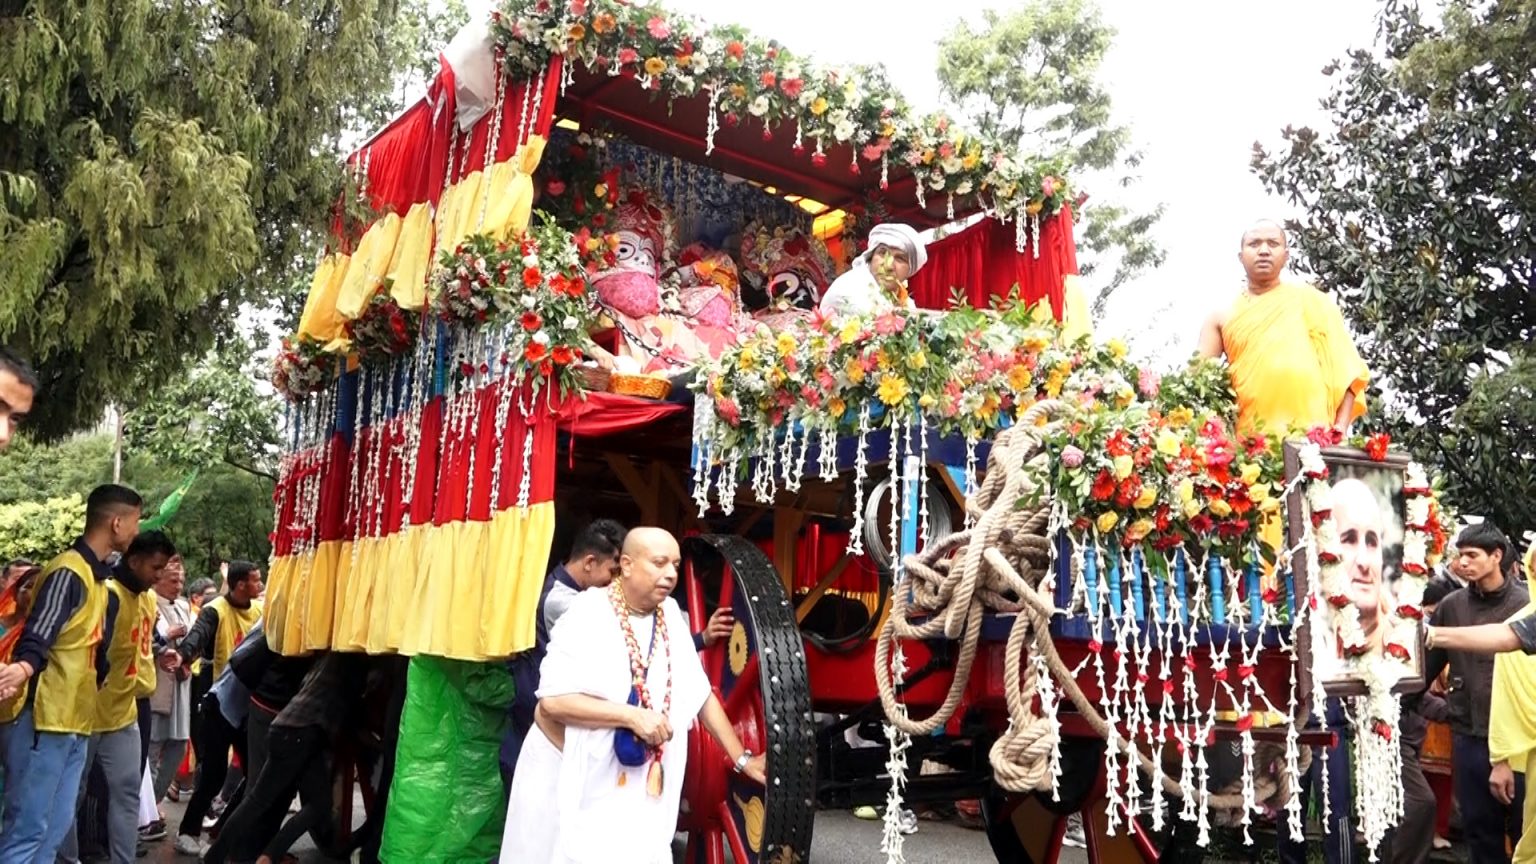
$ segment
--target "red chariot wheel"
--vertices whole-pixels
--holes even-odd
[[[785,864],[808,861],[815,806],[815,735],[803,646],[784,587],[770,561],[757,547],[737,536],[710,535],[688,538],[683,545],[683,597],[694,632],[701,631],[716,608],[730,607],[736,622],[730,637],[706,648],[701,657],[714,690],[744,745],[753,752],[767,754],[767,787],[735,774],[721,749],[696,721],[691,729],[679,829],[688,833],[687,861],[691,864],[725,864],[727,849],[738,864]]]

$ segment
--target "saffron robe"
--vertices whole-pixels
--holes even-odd
[[[555,864],[670,864],[687,758],[689,729],[712,691],[693,643],[687,623],[676,602],[669,598],[659,607],[666,618],[669,640],[665,651],[658,640],[646,679],[656,709],[660,710],[670,665],[673,688],[669,719],[675,735],[663,750],[664,786],[660,797],[650,797],[645,789],[649,763],[632,768],[621,765],[614,752],[614,730],[566,727],[563,753],[534,725],[521,750],[514,773],[500,857],[501,864],[536,862]],[[631,684],[628,651],[605,588],[583,590],[555,625],[540,671],[539,698],[581,693],[621,704],[627,700]],[[635,638],[643,651],[651,645],[653,617],[630,617]]]
[[[1251,433],[1262,429],[1282,435],[1293,429],[1306,430],[1319,425],[1332,425],[1346,393],[1355,392],[1351,421],[1365,413],[1364,390],[1370,374],[1353,343],[1338,308],[1329,297],[1306,283],[1284,282],[1258,296],[1245,292],[1238,298],[1222,331],[1223,347],[1230,365],[1233,388],[1237,395],[1240,431]]]

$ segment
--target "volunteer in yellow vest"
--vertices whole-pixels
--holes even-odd
[[[1304,431],[1316,426],[1331,426],[1343,431],[1365,411],[1363,393],[1370,374],[1352,341],[1339,310],[1330,297],[1308,284],[1283,278],[1288,252],[1286,233],[1274,222],[1260,221],[1243,235],[1239,256],[1247,276],[1247,286],[1230,307],[1209,317],[1200,334],[1198,352],[1202,357],[1226,356],[1238,402],[1240,431],[1251,432],[1261,429],[1283,434],[1294,428]]]
[[[126,549],[137,534],[143,500],[133,490],[117,485],[102,485],[91,492],[87,499],[85,532],[73,545],[46,565],[29,600],[22,634],[10,662],[0,666],[0,752],[4,752],[5,794],[3,822],[0,826],[0,864],[32,864],[36,861],[52,861],[72,822],[86,758],[88,739],[95,729],[99,658],[110,575],[109,557]]]
[[[84,772],[98,766],[105,783],[107,808],[105,841],[111,864],[133,864],[138,844],[138,809],[145,759],[137,701],[153,692],[157,681],[152,641],[159,606],[152,588],[176,550],[167,537],[158,531],[139,534],[114,568],[112,580],[108,580],[104,629],[104,663],[99,669],[101,683],[95,705],[94,732],[89,741]],[[72,827],[60,847],[59,860],[80,861],[76,832]],[[79,798],[84,799],[83,783]]]
[[[191,630],[178,647],[184,662],[188,663],[200,657],[212,663],[212,677],[216,680],[222,673],[233,651],[262,614],[261,596],[264,589],[262,572],[252,562],[237,561],[229,563],[225,593],[203,606]]]

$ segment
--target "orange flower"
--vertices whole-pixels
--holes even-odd
[[[525,287],[534,288],[541,284],[543,277],[541,271],[536,267],[530,267],[524,269],[522,280]]]
[[[604,12],[599,14],[593,19],[592,26],[594,31],[599,34],[605,34],[613,31],[616,27],[616,18],[610,13]]]
[[[667,66],[666,61],[658,57],[650,57],[645,60],[644,65],[644,69],[647,74],[651,76],[659,76],[666,70]]]
[[[569,346],[559,345],[554,348],[551,353],[553,362],[558,366],[565,366],[570,364],[574,359],[572,350]]]
[[[539,363],[546,360],[548,354],[548,350],[545,344],[535,341],[530,341],[525,350],[524,359],[529,363]]]
[[[584,25],[576,23],[571,25],[568,31],[568,37],[571,42],[580,42],[585,38],[586,32]]]

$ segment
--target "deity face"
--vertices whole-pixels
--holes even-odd
[[[634,231],[622,230],[616,232],[618,244],[615,250],[616,260],[615,269],[646,272],[654,278],[658,277],[658,264],[656,252],[653,242]]]
[[[812,275],[801,269],[789,269],[773,275],[766,287],[770,309],[784,309],[795,308],[813,310],[818,306],[820,292]]]

